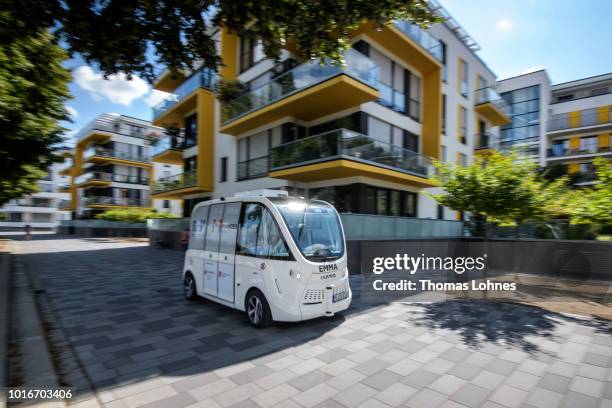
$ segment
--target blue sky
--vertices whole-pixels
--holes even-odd
[[[612,0],[603,0],[438,0],[482,48],[479,54],[500,79],[543,68],[547,69],[552,81],[556,83],[612,72],[612,25],[609,20],[612,15]],[[130,82],[118,76],[109,81],[103,80],[100,74],[77,57],[67,64],[73,71],[73,81],[69,87],[74,98],[66,104],[72,113],[73,123],[63,123],[71,135],[100,113],[113,112],[151,120],[151,106],[162,96],[139,77]]]

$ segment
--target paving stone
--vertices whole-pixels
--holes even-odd
[[[300,404],[302,406],[308,408],[313,407],[320,404],[326,400],[331,398],[338,393],[338,390],[324,383],[319,383],[319,384],[311,388],[306,391],[300,393],[293,397],[293,400]]]
[[[427,388],[420,391],[415,395],[409,399],[406,405],[410,407],[421,408],[435,408],[440,406],[447,398],[445,395],[433,390]]]
[[[337,394],[333,399],[340,403],[349,407],[357,406],[374,395],[378,393],[377,390],[360,383],[357,383],[351,387]]]
[[[583,377],[576,376],[572,381],[570,388],[573,391],[594,397],[599,398],[603,392],[604,384],[603,382]]]
[[[398,406],[402,404],[412,396],[418,392],[418,390],[414,388],[404,384],[400,383],[396,383],[391,385],[382,391],[375,395],[376,399],[388,405],[393,407]]]
[[[541,388],[536,388],[528,397],[526,401],[528,405],[538,408],[547,408],[559,406],[562,402],[563,396],[562,394]]]
[[[469,381],[477,375],[481,371],[481,367],[480,367],[464,362],[454,366],[451,370],[448,371],[448,374],[450,374]]]
[[[314,370],[303,375],[292,379],[287,383],[301,391],[305,391],[310,389],[314,387],[319,384],[325,383],[327,381],[332,377],[328,374],[320,370]]]
[[[443,394],[449,395],[453,394],[466,384],[466,380],[450,375],[443,375],[428,385],[428,387]]]
[[[451,397],[452,400],[459,403],[469,407],[475,407],[479,406],[486,400],[488,395],[490,394],[490,390],[470,383],[468,383],[461,388],[455,393]]]
[[[550,373],[545,373],[541,378],[538,385],[539,387],[543,388],[560,393],[565,393],[568,389],[571,382],[570,378]]]
[[[498,387],[489,398],[490,401],[494,402],[506,407],[511,408],[519,407],[526,398],[528,396],[528,392],[520,389],[505,385],[501,385],[503,386]]]
[[[393,384],[398,382],[405,377],[388,370],[384,369],[379,371],[374,374],[369,376],[362,380],[362,383],[377,390],[381,391]]]
[[[565,397],[563,401],[563,408],[598,408],[600,399],[572,391],[568,393]]]

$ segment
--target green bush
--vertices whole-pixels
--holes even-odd
[[[134,223],[143,223],[150,218],[180,218],[180,217],[170,213],[159,213],[154,210],[144,209],[112,209],[96,215],[95,218],[110,221],[118,221]]]

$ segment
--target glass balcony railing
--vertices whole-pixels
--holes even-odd
[[[299,166],[315,162],[334,159],[346,159],[359,161],[374,165],[414,174],[423,177],[430,177],[432,169],[430,158],[404,148],[386,143],[347,129],[340,129],[309,137],[272,148],[271,170],[277,170],[283,168]]]
[[[58,207],[59,209],[66,208],[70,208],[72,204],[71,201],[72,200],[60,200],[58,203]]]
[[[203,68],[198,70],[184,81],[175,89],[173,93],[169,95],[157,105],[153,109],[153,119],[156,119],[164,113],[183,100],[198,88],[202,88],[213,89],[217,80],[217,75],[215,71],[209,68]]]
[[[612,148],[608,146],[596,146],[591,148],[569,148],[555,147],[547,149],[547,157],[551,158],[554,157],[566,157],[573,156],[594,154],[603,153],[608,153],[612,152]]]
[[[581,110],[578,115],[572,117],[569,113],[564,113],[553,115],[548,119],[548,131],[554,131],[567,129],[584,127],[608,124],[612,124],[612,108],[609,107],[603,110],[599,110],[596,108]]]
[[[350,48],[344,55],[345,62],[343,66],[330,63],[322,63],[318,60],[302,64],[280,75],[269,82],[223,105],[223,122],[227,123],[240,117],[300,91],[325,81],[340,74],[344,73],[377,89],[379,74],[379,69],[375,63],[359,52]]]
[[[185,139],[182,133],[179,135],[165,135],[157,141],[157,143],[152,146],[152,156],[155,156],[166,151],[171,150],[183,150],[185,147]]]
[[[397,21],[394,25],[410,38],[425,50],[437,60],[442,62],[442,55],[443,51],[441,42],[437,38],[427,31],[420,28],[419,26],[406,21]]]
[[[268,172],[269,166],[269,156],[261,157],[240,162],[237,165],[237,180],[246,180],[254,178],[261,177],[265,176]]]
[[[153,193],[159,193],[182,189],[195,186],[197,182],[197,174],[195,170],[187,172],[178,174],[168,177],[161,178],[153,183]]]
[[[135,198],[121,197],[99,196],[87,196],[83,198],[83,203],[86,205],[108,205],[127,206],[131,206],[146,207],[150,206],[150,200],[146,198]]]
[[[502,97],[493,89],[489,87],[487,87],[476,90],[475,97],[475,105],[478,105],[488,103],[492,103],[501,111],[507,116],[510,117],[510,107]]]
[[[77,177],[75,181],[77,185],[81,185],[87,182],[91,181],[112,182],[112,175],[111,173],[96,171],[91,171],[83,174]]]
[[[95,156],[102,157],[114,158],[132,161],[144,162],[148,162],[150,158],[148,155],[135,152],[122,151],[110,149],[105,148],[98,145],[92,145],[84,151],[83,155],[83,159],[86,160],[90,158]]]

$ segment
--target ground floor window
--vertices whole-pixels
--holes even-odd
[[[326,201],[335,206],[338,212],[371,214],[378,215],[413,217],[417,217],[417,193],[377,187],[360,183],[357,183],[348,185],[319,188],[309,190],[309,197],[313,199],[318,199]]]

